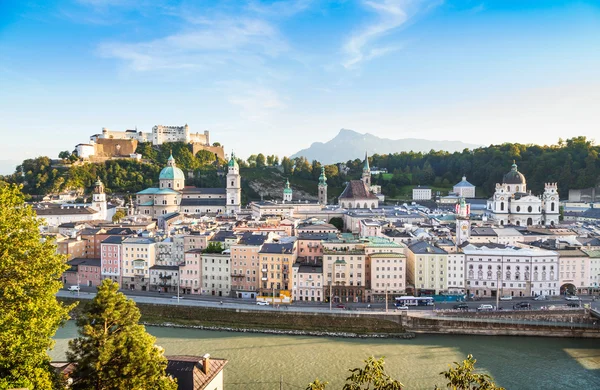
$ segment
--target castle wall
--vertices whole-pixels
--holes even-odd
[[[94,146],[95,148],[95,157],[129,157],[130,155],[135,153],[137,147],[138,141],[134,139],[109,139],[99,138]]]
[[[195,155],[201,150],[206,150],[212,152],[212,153],[217,155],[220,159],[225,159],[224,148],[221,146],[207,146],[202,144],[194,143],[190,144],[190,145],[192,153]]]

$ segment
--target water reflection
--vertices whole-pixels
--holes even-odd
[[[432,389],[436,383],[442,387],[444,380],[437,374],[444,370],[454,361],[463,360],[470,352],[476,357],[481,370],[494,376],[498,384],[510,389],[587,389],[600,388],[600,340],[472,336],[420,335],[414,340],[374,339],[342,339],[295,336],[284,336],[148,327],[149,331],[158,338],[158,344],[166,349],[167,354],[202,354],[207,352],[216,357],[226,358],[230,360],[225,372],[225,379],[228,389],[269,389],[278,388],[279,378],[283,375],[286,388],[302,387],[317,377],[330,382],[332,389],[340,388],[350,368],[360,366],[363,359],[371,355],[378,357],[386,356],[386,369],[405,384],[407,389]],[[56,347],[51,354],[56,359],[64,359],[68,339],[76,336],[76,327],[71,322],[58,331]]]

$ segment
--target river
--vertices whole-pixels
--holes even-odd
[[[346,369],[361,366],[362,360],[371,355],[378,357],[385,356],[386,370],[405,385],[407,389],[433,389],[436,384],[443,388],[445,381],[438,373],[446,369],[449,363],[464,359],[470,352],[478,360],[477,367],[495,378],[496,383],[509,389],[600,389],[600,340],[486,336],[417,335],[415,339],[407,340],[385,339],[344,339],[317,337],[287,336],[148,327],[148,331],[157,338],[157,344],[165,348],[167,354],[181,354],[202,355],[209,352],[213,356],[230,360],[224,374],[226,390],[245,389],[279,389],[280,376],[283,375],[284,389],[304,389],[314,378],[329,381],[331,390],[339,389],[348,373]],[[63,328],[59,329],[55,338],[57,344],[51,354],[53,359],[64,361],[68,340],[76,336],[76,325],[71,321]]]

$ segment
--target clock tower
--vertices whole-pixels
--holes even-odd
[[[470,240],[471,227],[470,216],[470,205],[466,204],[465,199],[461,197],[459,202],[456,206],[456,244],[457,246],[461,245],[465,242]]]

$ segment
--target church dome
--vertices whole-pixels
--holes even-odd
[[[185,178],[183,171],[180,168],[176,167],[175,160],[171,154],[167,162],[168,166],[162,169],[159,176],[159,180],[170,180],[179,179],[184,180]]]
[[[526,184],[526,180],[523,174],[519,172],[518,171],[516,163],[515,164],[514,161],[512,166],[511,171],[504,175],[503,182],[503,184]]]
[[[182,170],[176,167],[169,166],[162,169],[159,176],[159,180],[167,179],[171,180],[176,179],[186,179]]]

